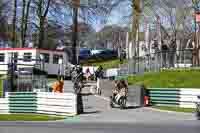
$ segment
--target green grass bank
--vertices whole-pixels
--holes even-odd
[[[130,76],[129,75],[128,80],[129,84],[145,85],[148,88],[200,88],[200,70],[194,69],[196,70],[166,70],[161,72],[157,72],[145,73],[144,75]]]

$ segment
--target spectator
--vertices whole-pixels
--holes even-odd
[[[169,61],[170,67],[174,67],[175,62],[176,50],[176,44],[175,40],[173,40],[169,48]]]
[[[165,44],[163,44],[162,47],[162,67],[166,68],[167,66],[167,58],[168,50],[168,46]]]
[[[97,81],[97,86],[96,90],[97,94],[101,95],[100,81],[101,78],[103,78],[103,66],[102,68],[101,64],[95,73],[95,77]]]
[[[53,92],[59,93],[63,93],[63,89],[64,81],[62,78],[60,79],[52,85]]]
[[[89,81],[90,76],[91,78],[91,73],[89,67],[86,69],[86,80]]]

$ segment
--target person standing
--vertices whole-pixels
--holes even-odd
[[[63,93],[64,80],[61,78],[59,78],[57,82],[55,82],[52,86],[52,91],[56,93]]]
[[[173,68],[175,65],[176,51],[176,41],[174,40],[173,39],[169,48],[169,62],[170,68]]]
[[[97,94],[101,95],[100,81],[101,78],[102,80],[103,76],[103,66],[102,68],[101,64],[95,73],[95,78],[97,82],[97,86],[96,91]]]
[[[163,68],[167,68],[168,56],[167,57],[168,53],[168,46],[165,44],[163,44],[162,47],[162,66]]]
[[[91,76],[91,73],[89,67],[86,69],[86,79],[88,82]]]

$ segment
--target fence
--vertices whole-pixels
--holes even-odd
[[[75,94],[71,93],[57,93],[37,92],[38,93],[30,92],[9,92],[4,99],[0,99],[0,114],[3,113],[33,113],[46,114],[63,115],[68,116],[72,116],[77,114],[77,97]]]
[[[183,68],[194,67],[199,67],[199,65],[193,65],[193,59],[192,50],[190,49],[186,50],[182,50],[170,51],[172,50],[161,51],[153,53],[142,55],[144,56],[136,57],[134,58],[129,60],[127,64],[123,64],[119,66],[119,75],[138,74],[142,74],[145,72],[157,72],[162,70],[163,69]]]
[[[148,93],[150,97],[150,101],[151,105],[164,106],[176,106],[186,108],[196,108],[196,106],[194,102],[197,102],[198,100],[197,96],[200,95],[200,89],[176,89],[158,88],[150,88],[152,89],[148,89]]]

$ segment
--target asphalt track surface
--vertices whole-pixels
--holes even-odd
[[[84,113],[78,116],[57,121],[41,122],[0,122],[0,133],[200,133],[200,121],[196,120],[193,114],[179,113],[166,112],[154,110],[150,108],[143,108],[129,107],[125,110],[121,110],[118,108],[110,108],[109,103],[106,98],[98,97],[90,94],[88,89],[84,89],[83,92]],[[66,89],[65,92],[69,92]]]
[[[200,131],[200,124],[191,122],[189,123],[184,122],[180,123],[128,123],[72,123],[57,122],[53,123],[49,122],[50,123],[38,123],[40,122],[34,123],[25,123],[21,122],[23,123],[0,123],[0,133],[199,133]]]

